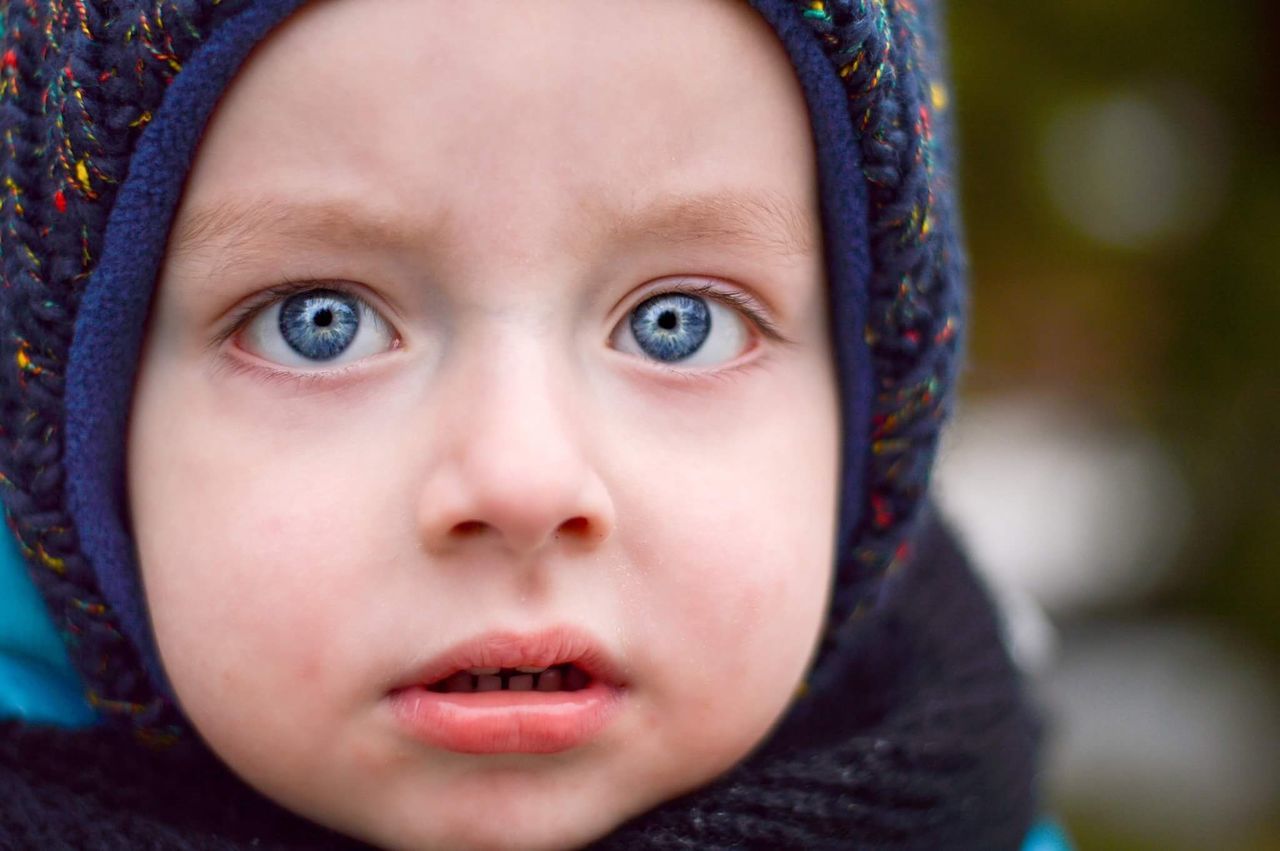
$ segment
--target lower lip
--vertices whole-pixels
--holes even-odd
[[[589,742],[605,728],[620,710],[624,694],[621,689],[596,681],[582,689],[570,692],[535,692],[503,691],[460,693],[440,693],[418,686],[397,690],[389,696],[392,713],[414,737],[434,747],[465,754],[490,754],[511,753],[546,754],[562,752]]]

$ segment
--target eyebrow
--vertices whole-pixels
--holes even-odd
[[[171,243],[176,252],[184,254],[195,253],[209,246],[224,242],[231,248],[249,243],[262,234],[310,242],[333,241],[336,235],[346,242],[393,246],[420,242],[433,228],[408,228],[402,221],[370,208],[357,209],[357,205],[338,199],[309,200],[265,198],[226,201],[193,211],[178,222]]]
[[[811,253],[815,247],[816,224],[806,207],[778,193],[760,192],[725,191],[707,195],[669,196],[641,209],[621,214],[605,210],[601,220],[617,222],[611,229],[620,236],[630,233],[641,233],[660,240],[678,243],[696,243],[700,242],[744,244],[762,248],[785,257]]]
[[[807,254],[815,250],[816,223],[806,207],[778,193],[727,190],[703,195],[671,195],[631,209],[620,209],[588,196],[583,199],[592,220],[612,238],[623,239],[635,234],[672,243],[727,243],[759,248],[787,257]],[[177,221],[171,247],[178,254],[191,254],[224,241],[229,249],[251,243],[261,235],[311,242],[335,242],[395,248],[421,244],[437,233],[445,221],[443,216],[416,226],[407,224],[402,217],[356,203],[335,199],[308,200],[268,198],[225,201],[190,213]]]

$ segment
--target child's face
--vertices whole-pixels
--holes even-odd
[[[162,659],[186,713],[217,754],[259,790],[312,819],[388,847],[567,847],[599,836],[629,817],[710,780],[749,754],[786,710],[810,660],[825,612],[832,560],[840,435],[825,303],[814,159],[802,94],[781,45],[745,3],[728,0],[565,0],[489,5],[401,0],[340,0],[308,7],[267,40],[226,95],[203,142],[173,230],[142,361],[128,444],[130,502],[147,598]],[[447,673],[491,664],[506,668],[571,663],[592,681],[579,691],[575,673],[512,676],[497,694],[426,690]],[[271,295],[285,281],[306,281],[293,296]]]

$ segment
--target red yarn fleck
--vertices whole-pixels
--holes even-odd
[[[2,62],[1,64],[4,69],[12,68],[16,68],[17,64],[17,58],[16,51],[11,48],[4,53]]]
[[[893,514],[886,499],[881,495],[877,494],[873,494],[871,498],[871,503],[873,511],[873,522],[877,529],[883,530],[890,526],[893,520]]]
[[[54,195],[55,207],[59,213],[65,213],[67,206],[66,200],[63,192],[60,188]]]

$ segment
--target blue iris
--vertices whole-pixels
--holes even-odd
[[[711,328],[711,313],[704,299],[682,293],[666,293],[649,298],[633,310],[629,324],[636,342],[645,353],[663,362],[676,362],[689,357],[699,349],[709,336]]]
[[[354,298],[333,290],[315,289],[289,297],[282,305],[279,317],[279,330],[289,346],[305,358],[318,361],[332,360],[348,348],[356,337],[360,321],[358,303]]]

